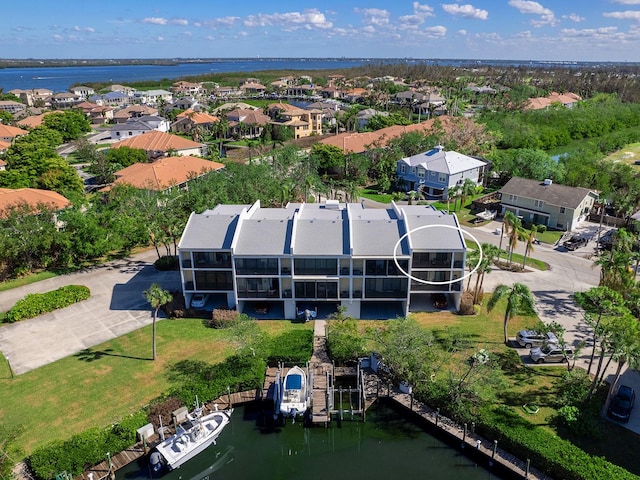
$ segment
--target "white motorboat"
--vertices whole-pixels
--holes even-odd
[[[174,470],[203,451],[212,444],[216,444],[216,440],[230,420],[233,409],[215,411],[203,416],[204,405],[199,405],[196,398],[196,406],[192,412],[188,412],[186,408],[179,409],[174,412],[174,417],[177,426],[175,434],[163,440],[150,455],[150,462],[153,470],[157,472],[165,468]]]
[[[283,416],[295,419],[296,416],[304,414],[307,409],[308,403],[308,388],[306,375],[304,370],[298,366],[293,366],[287,373],[284,379],[281,391],[280,412]]]

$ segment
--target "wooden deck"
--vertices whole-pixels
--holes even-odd
[[[328,396],[328,376],[333,376],[333,366],[328,356],[326,344],[326,336],[316,334],[314,337],[314,343],[313,354],[311,358],[310,365],[313,375],[311,418],[313,424],[321,424],[328,425],[331,418],[331,407]]]
[[[386,384],[382,385],[376,374],[368,373],[365,377],[365,383],[367,391],[367,399],[385,396],[391,399],[396,403],[416,414],[429,423],[432,427],[436,428],[454,440],[459,441],[462,448],[480,454],[491,468],[496,464],[522,478],[544,480],[554,480],[531,466],[527,471],[527,463],[501,448],[493,442],[469,431],[465,435],[464,428],[448,418],[439,415],[437,411],[416,400],[409,394],[400,392],[398,388]],[[371,404],[367,402],[367,408]]]

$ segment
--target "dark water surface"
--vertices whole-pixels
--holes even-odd
[[[471,460],[448,446],[405,418],[391,406],[378,403],[368,411],[366,422],[344,420],[340,428],[335,420],[329,428],[305,428],[301,422],[280,427],[261,428],[262,413],[251,407],[240,407],[234,411],[231,422],[218,439],[217,443],[178,469],[163,475],[162,480],[186,480],[271,479],[320,480],[409,479],[454,479],[458,480],[499,479],[495,474],[478,466]],[[149,479],[149,471],[145,462],[141,461],[117,472],[117,480],[138,480]]]

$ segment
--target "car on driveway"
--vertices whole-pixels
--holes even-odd
[[[205,294],[201,294],[195,293],[197,294],[194,294],[191,300],[191,308],[197,309],[201,309],[204,308],[209,298],[209,296]]]
[[[539,347],[535,347],[530,350],[530,356],[531,360],[538,364],[549,362],[564,362],[573,358],[574,353],[572,347],[567,345],[563,346],[556,343],[546,343]]]
[[[563,246],[568,250],[573,251],[581,247],[586,246],[588,242],[587,238],[575,235],[563,242]]]
[[[539,332],[535,330],[522,330],[517,333],[516,340],[521,347],[529,348],[529,349],[535,346],[541,346],[546,343],[558,343],[558,340],[555,334],[551,332],[543,333],[545,332]]]
[[[609,417],[613,419],[624,423],[628,422],[635,402],[635,392],[633,388],[627,385],[620,385],[616,394],[611,401],[607,412]]]

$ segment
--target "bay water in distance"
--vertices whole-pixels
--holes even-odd
[[[126,83],[151,80],[173,79],[206,74],[241,72],[249,73],[270,70],[341,70],[369,64],[418,63],[443,66],[476,66],[487,65],[507,67],[529,66],[536,67],[591,68],[606,66],[615,66],[615,63],[577,62],[554,62],[511,60],[430,59],[394,58],[266,58],[226,58],[207,61],[189,61],[167,65],[118,64],[118,63],[95,66],[65,66],[59,67],[47,66],[44,62],[42,67],[24,67],[0,68],[0,86],[3,90],[45,88],[57,92],[67,92],[70,86],[95,82]]]
[[[290,420],[283,426],[265,428],[261,426],[262,413],[251,406],[236,408],[228,425],[214,444],[178,469],[164,474],[162,480],[318,480],[432,479],[437,480],[470,480],[501,479],[494,472],[485,469],[410,421],[392,406],[377,401],[367,412],[366,422],[345,419],[339,427],[335,420],[330,427],[305,428],[300,420],[293,425]],[[145,457],[116,472],[116,480],[150,480],[150,471]]]

